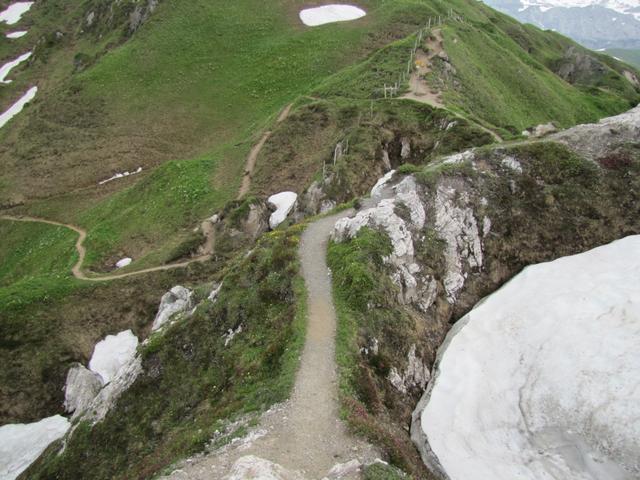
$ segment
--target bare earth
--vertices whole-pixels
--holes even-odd
[[[433,30],[434,39],[428,39],[427,44],[427,53],[421,49],[416,50],[415,67],[409,81],[410,91],[402,97],[431,105],[438,108],[445,108],[441,98],[440,93],[432,89],[424,77],[431,72],[432,60],[443,51],[443,42],[440,30]]]
[[[247,158],[244,175],[240,189],[237,198],[239,200],[249,192],[251,185],[251,176],[254,170],[258,156],[267,140],[272,136],[272,131],[266,131],[256,145],[251,150]],[[277,119],[276,123],[280,123],[287,118],[293,105],[294,104],[289,104],[282,110]]]
[[[339,417],[338,393],[335,354],[336,317],[331,292],[331,279],[326,262],[326,253],[329,236],[337,219],[350,215],[353,211],[346,211],[319,220],[309,226],[302,237],[299,253],[304,278],[308,293],[308,325],[306,339],[292,397],[288,402],[269,411],[261,419],[260,425],[250,433],[245,441],[240,441],[230,448],[212,452],[183,462],[166,478],[174,480],[183,479],[203,480],[224,478],[236,460],[242,456],[253,455],[274,462],[309,479],[320,479],[335,465],[357,459],[364,463],[373,461],[377,456],[373,448],[366,443],[351,436]]]

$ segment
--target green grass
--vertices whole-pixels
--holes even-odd
[[[364,227],[354,239],[341,243],[332,243],[329,247],[328,262],[333,276],[333,293],[338,320],[336,340],[336,355],[338,366],[339,388],[343,417],[353,431],[366,437],[383,451],[394,465],[412,474],[417,478],[429,478],[413,445],[402,429],[391,420],[396,414],[377,416],[387,408],[393,410],[394,394],[388,395],[385,391],[390,389],[387,377],[391,365],[397,364],[408,344],[412,343],[413,321],[393,303],[399,291],[389,278],[383,260],[392,250],[390,241],[384,233]],[[372,470],[369,478],[402,478],[395,469],[379,467]],[[361,348],[370,344],[372,337],[380,341],[379,353],[366,358],[361,352]]]
[[[629,92],[627,98],[619,94],[595,87],[587,89],[568,84],[537,60],[495,25],[486,23],[477,25],[459,24],[449,24],[443,30],[445,47],[455,71],[456,84],[447,80],[444,72],[445,102],[463,110],[470,117],[499,127],[508,134],[519,134],[523,129],[542,123],[553,121],[559,126],[565,127],[578,123],[591,121],[626,110],[632,101],[638,101],[638,94]]]
[[[0,251],[0,288],[22,279],[37,277],[66,278],[71,275],[71,269],[77,259],[77,254],[75,249],[76,233],[66,228],[43,224],[0,220],[0,237],[3,245]]]

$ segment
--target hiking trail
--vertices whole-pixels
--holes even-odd
[[[226,477],[235,461],[244,456],[253,455],[273,462],[308,479],[322,479],[334,465],[357,459],[362,463],[371,462],[377,458],[377,453],[371,445],[350,435],[339,417],[337,370],[335,355],[336,315],[332,295],[331,277],[326,260],[329,237],[337,220],[352,215],[354,210],[348,210],[318,220],[308,226],[301,238],[298,254],[307,291],[308,309],[306,337],[291,399],[263,414],[258,427],[247,435],[247,442],[201,455],[184,461],[165,479],[177,480],[181,479],[200,480]]]

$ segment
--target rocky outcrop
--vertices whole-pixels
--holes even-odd
[[[430,378],[430,368],[428,364],[423,361],[420,357],[416,356],[416,345],[413,344],[408,354],[406,369],[401,374],[395,366],[391,368],[388,378],[391,383],[400,393],[405,394],[411,389],[417,388],[424,390]]]
[[[225,480],[304,480],[300,473],[287,470],[279,465],[264,459],[252,455],[241,457],[233,466],[231,472],[225,478]]]
[[[421,273],[421,267],[416,263],[413,236],[424,227],[426,218],[425,207],[421,199],[421,191],[413,177],[407,177],[390,189],[394,198],[383,198],[375,206],[357,213],[356,217],[341,219],[336,223],[332,236],[334,241],[341,242],[354,237],[364,227],[384,230],[391,242],[393,251],[384,261],[393,268],[392,280],[400,289],[399,301],[406,304],[412,303],[425,312],[434,301],[436,287],[431,277]],[[372,199],[376,200],[380,197],[389,180],[394,176],[392,171],[373,187]]]
[[[69,371],[67,375],[65,387],[65,398],[64,407],[67,412],[74,414],[74,417],[81,414],[86,410],[103,386],[102,378],[96,373],[89,370],[80,364],[75,364]]]
[[[380,423],[397,414],[397,425],[405,425],[409,420],[406,412],[414,407],[439,347],[450,328],[483,298],[492,293],[528,265],[574,254],[640,231],[640,215],[638,193],[640,189],[640,106],[624,114],[548,136],[543,140],[465,152],[441,159],[414,176],[391,173],[380,180],[367,208],[336,223],[334,241],[347,242],[366,226],[384,233],[391,243],[391,254],[369,267],[371,276],[384,275],[391,281],[375,293],[376,303],[368,305],[358,318],[361,378],[354,385],[366,395],[367,408],[374,412],[381,409]],[[427,464],[437,473],[437,460]],[[429,453],[423,449],[425,460]]]
[[[618,148],[630,144],[636,144],[640,138],[640,105],[620,115],[606,118],[595,124],[589,124],[579,125],[549,137],[547,139],[565,144],[581,155],[592,160],[598,160]]]
[[[163,295],[160,305],[152,326],[152,331],[158,330],[171,321],[172,318],[178,314],[191,311],[194,307],[193,292],[186,288],[181,286],[175,286],[168,292]]]
[[[142,362],[140,356],[136,356],[120,369],[115,378],[101,390],[95,398],[91,401],[83,415],[78,417],[82,420],[87,420],[96,423],[104,419],[107,414],[115,404],[118,399],[133,383],[142,371]]]

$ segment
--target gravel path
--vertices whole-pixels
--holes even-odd
[[[174,480],[183,479],[203,480],[224,478],[236,460],[243,456],[252,455],[272,461],[291,471],[298,472],[308,479],[322,479],[334,465],[356,459],[364,463],[373,461],[378,456],[370,445],[350,435],[339,417],[339,409],[335,350],[336,316],[331,293],[331,279],[326,261],[326,253],[330,234],[337,220],[354,213],[349,210],[319,220],[309,225],[302,237],[299,249],[302,271],[308,294],[308,324],[305,344],[302,354],[292,397],[288,402],[269,411],[261,418],[260,425],[246,436],[247,440],[238,442],[234,447],[193,458],[181,463],[172,474],[165,478]]]

